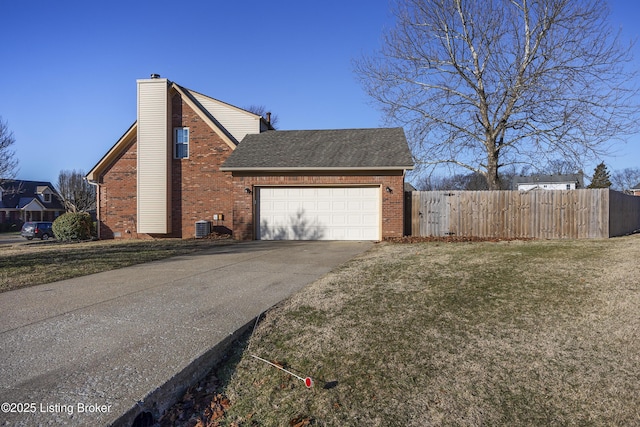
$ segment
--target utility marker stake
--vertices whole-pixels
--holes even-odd
[[[313,385],[313,381],[311,377],[309,377],[303,378],[287,370],[282,367],[275,364],[269,361],[254,355],[250,356],[270,365],[280,370],[285,372],[294,377],[304,382],[304,383],[307,388],[311,388]]]

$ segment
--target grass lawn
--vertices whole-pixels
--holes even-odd
[[[253,426],[321,425],[336,426],[522,426],[633,426],[640,423],[640,235],[605,240],[450,243],[381,244],[320,280],[265,314],[250,338],[239,344],[229,362],[213,373],[219,386],[216,401],[224,394],[224,419],[218,403],[217,411],[196,406],[192,419],[183,425],[214,425]],[[278,364],[303,377],[310,376],[316,383],[310,390],[301,381],[252,357],[253,354]]]
[[[17,244],[3,243],[0,239],[0,292],[71,278],[114,269],[207,249],[213,245],[226,244],[229,240],[217,240],[201,239],[195,240],[164,239],[160,240],[139,240],[117,241],[111,240],[65,244],[54,241],[37,241]]]

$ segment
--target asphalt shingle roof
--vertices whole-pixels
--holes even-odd
[[[0,207],[12,209],[20,209],[29,204],[32,200],[37,198],[40,203],[47,209],[64,210],[64,207],[58,197],[55,188],[50,182],[40,181],[14,180],[6,180],[0,185],[3,189],[3,196],[0,202]],[[38,192],[43,190],[47,187],[54,192],[51,198],[50,202],[45,202],[38,197]]]
[[[297,169],[411,169],[414,163],[402,128],[375,128],[371,129],[307,130],[281,131],[269,131],[258,134],[247,135],[240,143],[223,165],[223,170],[264,169],[276,170]]]

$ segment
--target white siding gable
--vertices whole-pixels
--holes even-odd
[[[170,201],[170,161],[171,145],[169,124],[170,106],[168,95],[168,79],[138,80],[137,161],[137,233],[156,233],[165,234],[170,232],[171,224],[169,213],[171,208]]]
[[[260,116],[246,111],[190,90],[191,95],[235,138],[238,143],[248,134],[255,134],[260,133]]]
[[[518,184],[518,191],[528,191],[536,189],[549,190],[576,190],[576,182],[549,183],[545,183],[541,182],[539,183],[522,183]]]
[[[33,199],[26,205],[22,208],[22,210],[27,211],[43,211],[44,209],[45,208],[41,205],[43,204],[38,203],[36,199]]]

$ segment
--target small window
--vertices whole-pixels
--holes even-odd
[[[44,202],[46,203],[50,203],[51,201],[51,194],[49,193],[44,193]]]
[[[174,128],[174,157],[177,159],[189,158],[189,128]]]
[[[566,190],[571,190],[571,185],[570,184],[566,184]]]

